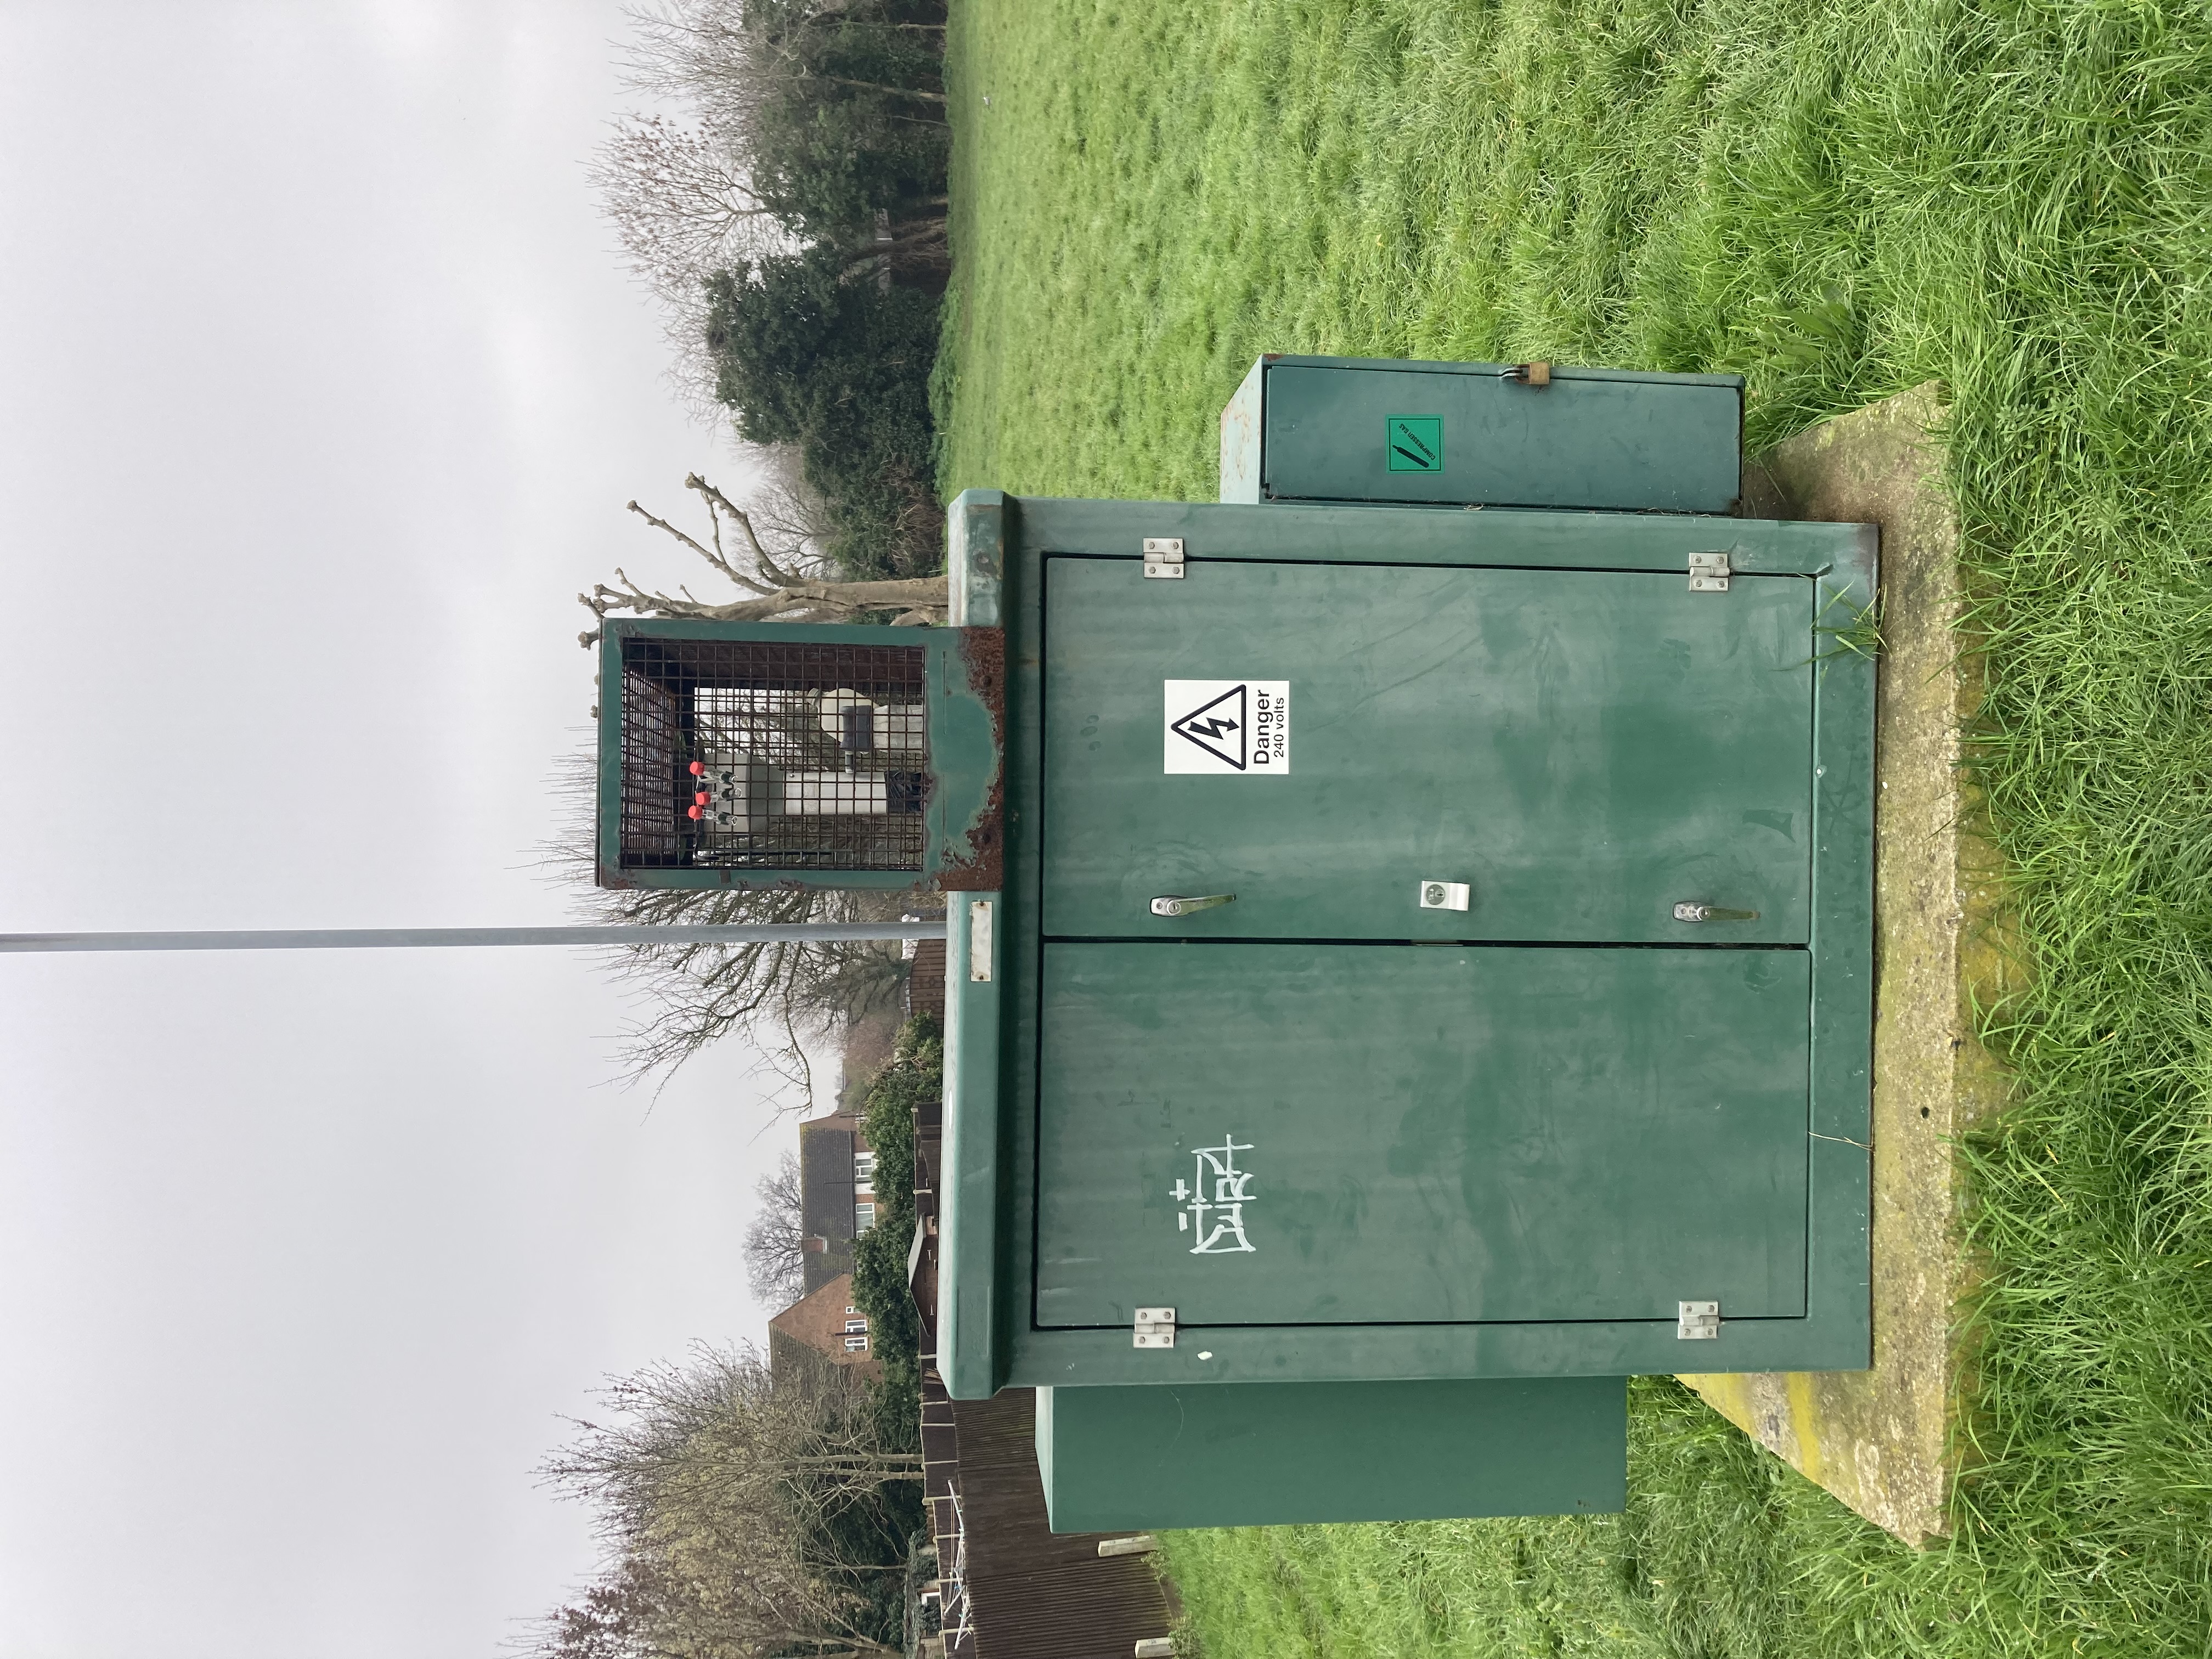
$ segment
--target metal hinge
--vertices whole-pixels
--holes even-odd
[[[1135,1311],[1134,1348],[1174,1348],[1176,1336],[1176,1310],[1171,1307],[1139,1307]]]
[[[1142,543],[1144,563],[1143,574],[1147,579],[1182,579],[1185,574],[1183,543],[1181,538],[1145,538]]]
[[[1678,1340],[1710,1340],[1717,1338],[1720,1328],[1719,1304],[1716,1301],[1680,1301],[1678,1304]]]
[[[1689,556],[1689,591],[1722,592],[1729,592],[1730,571],[1729,560],[1727,551],[1692,553]]]

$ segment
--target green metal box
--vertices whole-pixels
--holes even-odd
[[[1258,360],[1221,415],[1220,500],[1225,503],[1314,501],[1510,506],[1712,514],[1732,512],[1741,494],[1741,378],[1534,365],[1425,362],[1270,355]]]
[[[1620,1376],[1517,1380],[1166,1385],[1158,1387],[1042,1388],[1036,1390],[1036,1444],[1051,1527],[1060,1533],[1498,1516],[1620,1512],[1626,1498],[1626,1389]]]
[[[938,1359],[957,1398],[1035,1387],[1613,1376],[1644,1372],[1863,1369],[1869,1361],[1869,1161],[1873,776],[1871,663],[1829,642],[1874,593],[1873,528],[1668,515],[1040,501],[970,491],[953,507],[955,618],[1005,630],[1005,885],[952,905]]]
[[[946,629],[610,622],[601,665],[600,879],[680,886],[933,887],[948,893],[945,1114],[939,1205],[937,1365],[956,1398],[1032,1385],[1056,1524],[1079,1528],[1571,1510],[1618,1501],[1620,1377],[1641,1372],[1852,1370],[1869,1364],[1874,681],[1870,661],[1832,642],[1875,595],[1874,529],[1655,513],[1047,501],[971,490],[952,507]],[[1408,430],[1415,455],[1455,454],[1450,414]]]
[[[602,628],[596,825],[598,882],[602,887],[992,889],[1000,884],[999,772],[1000,636],[995,630],[610,619]]]

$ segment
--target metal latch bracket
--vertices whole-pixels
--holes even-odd
[[[1222,906],[1234,902],[1233,893],[1199,896],[1163,896],[1154,897],[1150,903],[1150,914],[1162,917],[1178,917]]]
[[[1185,576],[1183,542],[1182,538],[1147,538],[1142,541],[1143,575],[1148,579],[1182,579]]]
[[[1139,1349],[1156,1348],[1172,1349],[1176,1343],[1176,1310],[1171,1307],[1139,1307],[1135,1310],[1134,1347]]]
[[[1698,924],[1717,921],[1753,921],[1759,920],[1759,913],[1754,910],[1725,908],[1698,902],[1675,902],[1672,909],[1673,919],[1679,922]]]
[[[1716,1301],[1680,1301],[1678,1304],[1678,1322],[1677,1335],[1679,1340],[1713,1340],[1718,1338],[1720,1328],[1719,1304]]]
[[[1695,592],[1724,592],[1729,591],[1731,571],[1729,555],[1724,551],[1711,552],[1693,552],[1688,556],[1689,591]]]

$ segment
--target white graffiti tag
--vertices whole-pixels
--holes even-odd
[[[1255,1200],[1249,1188],[1254,1175],[1237,1167],[1236,1154],[1253,1148],[1227,1137],[1222,1145],[1194,1151],[1194,1187],[1178,1179],[1171,1194],[1185,1209],[1178,1217],[1178,1231],[1196,1232],[1198,1240],[1190,1254],[1251,1252],[1255,1249],[1245,1234],[1244,1206]]]

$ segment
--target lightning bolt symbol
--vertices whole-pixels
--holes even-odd
[[[1205,736],[1210,738],[1218,738],[1226,733],[1238,729],[1237,722],[1216,716],[1202,721],[1192,720],[1185,721],[1185,729]]]

